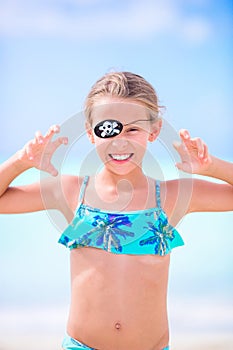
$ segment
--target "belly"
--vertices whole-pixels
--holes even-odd
[[[117,255],[93,248],[82,248],[71,250],[71,305],[67,331],[70,336],[97,349],[104,350],[147,349],[159,350],[168,343],[168,327],[166,305],[167,284],[169,261],[169,255],[164,257],[147,255],[141,256]]]

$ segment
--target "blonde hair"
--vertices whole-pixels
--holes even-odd
[[[93,108],[94,104],[101,98],[105,96],[124,98],[133,100],[139,102],[146,107],[147,107],[150,113],[150,118],[155,121],[157,121],[159,117],[159,113],[162,106],[159,106],[158,102],[158,98],[154,88],[151,84],[147,82],[144,78],[139,75],[129,72],[114,72],[112,73],[107,73],[94,84],[91,89],[85,101],[84,107],[84,111],[88,122],[91,123],[91,115]]]

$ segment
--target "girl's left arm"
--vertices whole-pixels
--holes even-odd
[[[187,209],[187,213],[201,211],[233,211],[233,163],[231,163],[213,156],[209,154],[207,145],[199,138],[191,138],[188,131],[183,128],[180,132],[181,143],[174,143],[174,146],[180,155],[181,162],[177,164],[178,169],[188,173],[201,175],[221,180],[221,183],[217,183],[213,181],[209,181],[196,179],[193,179],[192,193],[189,206]],[[185,180],[183,180],[185,187]]]

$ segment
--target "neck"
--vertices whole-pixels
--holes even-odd
[[[127,190],[129,187],[134,188],[142,187],[148,181],[146,175],[145,175],[140,167],[138,167],[131,172],[127,174],[121,175],[123,174],[116,174],[105,168],[98,174],[96,176],[96,183],[103,184],[106,186],[116,188],[116,187],[120,187],[122,191]]]

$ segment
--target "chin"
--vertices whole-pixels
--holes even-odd
[[[118,167],[110,167],[106,166],[107,170],[116,175],[126,177],[133,175],[136,172],[138,172],[138,170],[142,170],[141,167],[142,166],[135,166],[135,165],[131,167],[126,167],[118,165],[120,166]]]

